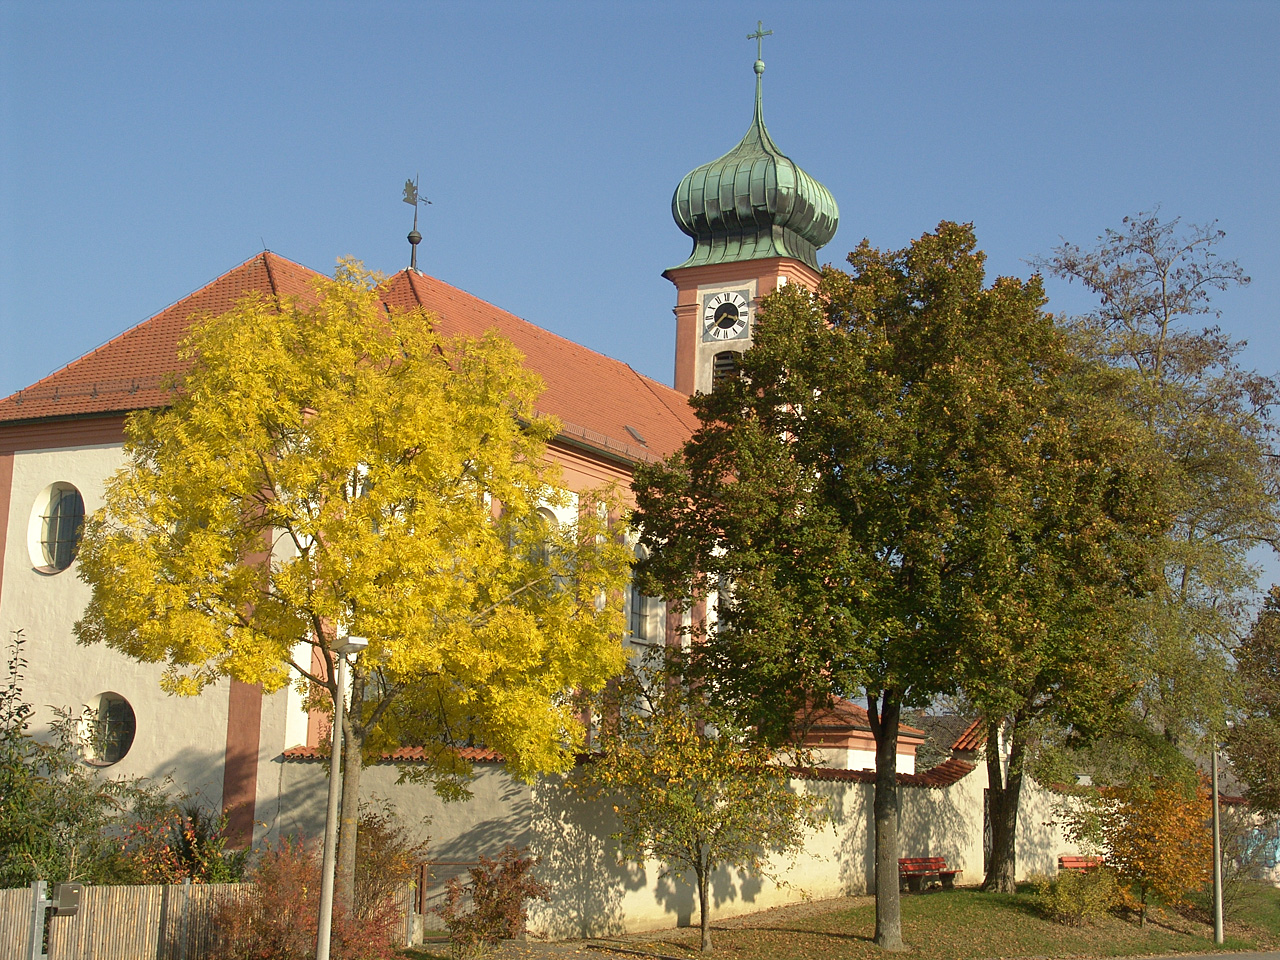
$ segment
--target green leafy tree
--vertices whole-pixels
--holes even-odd
[[[141,795],[137,783],[101,777],[83,762],[78,718],[63,712],[58,713],[47,737],[36,737],[30,730],[33,708],[22,699],[21,675],[25,665],[22,632],[15,632],[9,653],[7,678],[0,690],[0,888],[24,886],[38,878],[52,883],[75,881],[95,883],[128,882],[131,872],[117,835],[123,829],[130,805]]]
[[[423,311],[386,312],[379,297],[379,277],[343,261],[334,280],[317,280],[315,305],[253,297],[195,326],[180,352],[189,369],[177,379],[168,408],[131,414],[126,423],[125,466],[107,485],[104,507],[87,521],[78,570],[94,591],[76,633],[82,643],[103,642],[139,660],[167,664],[164,688],[191,696],[224,675],[274,691],[293,681],[338,696],[334,644],[346,634],[369,641],[351,672],[350,707],[343,722],[344,776],[337,895],[352,904],[361,772],[366,756],[400,743],[434,746],[436,777],[466,774],[453,748],[476,740],[500,751],[516,775],[566,768],[583,736],[573,692],[597,688],[622,668],[620,604],[629,554],[609,532],[610,495],[582,498],[575,523],[548,524],[544,508],[570,502],[545,452],[559,425],[533,409],[541,385],[512,346],[493,333],[477,339],[443,337]]]
[[[1003,492],[1001,525],[1008,535],[1006,550],[976,570],[971,590],[985,597],[981,615],[968,630],[967,651],[957,664],[965,697],[980,711],[984,724],[993,845],[982,889],[1010,893],[1015,891],[1017,822],[1022,788],[1044,745],[1068,729],[1077,737],[1114,726],[1131,694],[1131,643],[1137,607],[1156,586],[1172,509],[1168,473],[1151,432],[1126,409],[1124,382],[1095,362],[1078,361],[1063,353],[1061,342],[1056,355],[1044,357],[1039,409],[1032,405],[1024,422],[1024,457],[1016,467],[1018,487]]]
[[[1195,328],[1202,317],[1219,318],[1212,294],[1250,282],[1238,264],[1216,254],[1224,233],[1213,225],[1183,227],[1177,219],[1162,223],[1156,211],[1125,218],[1121,230],[1108,230],[1092,250],[1065,243],[1037,265],[1082,286],[1099,299],[1097,309],[1072,321],[1079,352],[1105,362],[1129,379],[1132,411],[1154,431],[1173,474],[1170,489],[1178,495],[1161,588],[1153,594],[1134,632],[1132,672],[1138,681],[1137,714],[1170,743],[1189,746],[1206,729],[1222,729],[1224,714],[1233,698],[1230,650],[1243,630],[1258,582],[1249,551],[1264,544],[1275,548],[1280,530],[1280,458],[1276,454],[1277,428],[1269,413],[1280,396],[1274,379],[1239,367],[1237,359],[1244,345],[1213,326]]]
[[[1036,619],[1072,589],[1072,578],[1052,568],[1091,559],[1106,543],[1040,554],[1046,542],[1071,534],[1057,525],[1057,496],[1074,509],[1071,483],[1090,483],[1123,498],[1127,482],[1107,472],[1048,468],[1051,458],[1077,456],[1063,394],[1078,365],[1063,334],[1041,310],[1045,298],[1038,279],[999,278],[988,287],[971,226],[944,223],[903,250],[878,251],[865,242],[849,257],[851,272],[825,271],[817,295],[789,286],[764,300],[752,349],[742,357],[739,377],[692,401],[702,425],[678,457],[638,471],[636,520],[651,555],[640,567],[650,587],[673,599],[717,593],[715,622],[691,649],[691,669],[715,699],[770,743],[801,735],[807,711],[836,697],[865,697],[876,746],[875,826],[877,944],[902,949],[897,864],[897,742],[901,710],[955,689],[968,661],[999,658],[1018,645],[1080,644],[1082,637]],[[993,673],[972,694],[995,700],[1005,681]],[[1098,449],[1125,447],[1125,430],[1115,429]],[[1083,492],[1079,523],[1094,515],[1093,491]]]
[[[1274,815],[1280,815],[1280,587],[1273,586],[1249,634],[1236,652],[1242,695],[1241,712],[1227,738],[1227,748],[1233,764],[1248,785],[1248,798],[1252,806]]]
[[[693,874],[699,902],[702,952],[710,952],[710,881],[722,866],[765,874],[771,856],[791,854],[803,844],[806,830],[821,823],[822,811],[816,798],[797,793],[790,785],[791,770],[766,745],[746,739],[707,704],[699,689],[683,686],[681,678],[652,656],[630,669],[619,683],[612,685],[606,702],[604,726],[592,762],[582,769],[580,783],[588,793],[611,803],[620,825],[615,837],[624,855],[642,862],[649,857],[663,862],[666,873]]]

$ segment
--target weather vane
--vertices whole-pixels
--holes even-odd
[[[418,189],[418,177],[413,180],[405,180],[403,202],[412,205],[415,209],[413,227],[407,238],[411,245],[411,258],[410,269],[416,270],[416,252],[417,246],[421,241],[422,237],[417,228],[417,221],[419,204],[431,204],[430,200],[419,196]]]

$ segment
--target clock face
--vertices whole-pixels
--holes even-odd
[[[703,301],[703,340],[707,342],[722,340],[740,339],[747,335],[749,315],[747,291],[728,291],[711,295]]]

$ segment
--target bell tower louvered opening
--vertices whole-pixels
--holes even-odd
[[[712,385],[713,389],[725,380],[736,376],[738,371],[738,353],[734,351],[725,351],[716,354],[713,359],[712,372]]]

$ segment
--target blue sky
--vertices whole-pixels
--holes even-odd
[[[388,273],[407,265],[411,210],[399,200],[406,176],[422,175],[421,269],[668,383],[672,376],[674,290],[660,272],[686,258],[690,244],[670,220],[670,196],[682,174],[735,145],[750,123],[755,45],[745,36],[765,20],[765,120],[779,146],[833,192],[841,208],[840,230],[819,258],[836,263],[865,236],[881,247],[900,246],[944,219],[973,221],[993,273],[1028,274],[1026,260],[1066,238],[1086,243],[1127,215],[1161,204],[1164,216],[1219,223],[1228,235],[1222,251],[1240,260],[1255,282],[1220,298],[1224,328],[1251,343],[1246,362],[1269,373],[1280,369],[1275,324],[1280,297],[1280,2],[743,3],[17,3],[0,1],[0,396],[27,385],[266,248],[320,270],[351,254]],[[1070,312],[1085,305],[1077,293],[1052,284],[1053,307]]]

